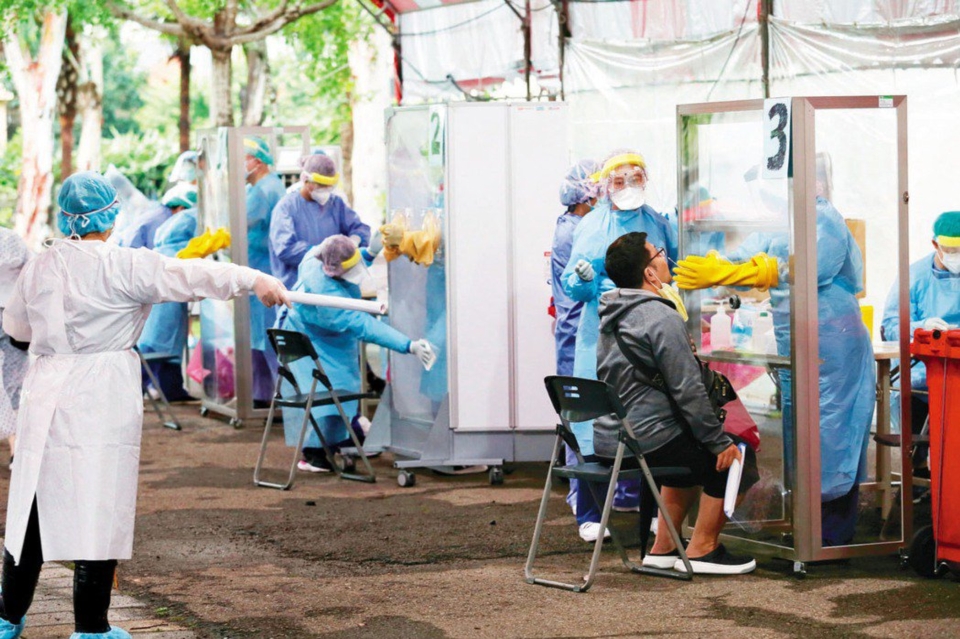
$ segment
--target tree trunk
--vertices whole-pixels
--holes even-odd
[[[213,64],[212,70],[213,76],[211,84],[211,114],[214,126],[233,126],[233,117],[231,95],[231,48],[224,50],[211,49]]]
[[[60,71],[57,84],[57,100],[60,126],[61,146],[61,179],[68,177],[73,173],[74,124],[77,112],[79,70],[81,55],[78,39],[68,17]]]
[[[79,101],[82,122],[77,163],[77,169],[81,171],[90,170],[100,170],[103,114],[103,52],[98,43],[104,40],[104,36],[96,37],[82,37],[81,45],[82,59]]]
[[[191,72],[190,45],[183,39],[179,39],[176,54],[180,68],[180,111],[178,124],[179,130],[179,145],[181,154],[190,149],[190,76]]]
[[[269,66],[265,41],[261,40],[245,45],[248,74],[242,102],[242,124],[248,126],[259,126],[263,121],[264,117],[269,75]]]
[[[341,126],[341,150],[343,158],[343,165],[340,170],[341,176],[342,188],[347,198],[347,202],[354,203],[352,188],[352,159],[354,143],[353,124],[353,116],[354,96],[352,92],[348,91],[346,95],[349,112],[347,119]]]
[[[44,16],[39,52],[36,59],[24,58],[25,46],[17,36],[10,37],[5,44],[5,54],[19,97],[23,142],[21,174],[18,186],[18,197],[14,220],[15,229],[31,246],[37,246],[42,239],[43,229],[50,207],[53,178],[52,171],[54,149],[53,120],[55,115],[56,85],[61,65],[61,58],[67,21],[65,13],[46,12]]]

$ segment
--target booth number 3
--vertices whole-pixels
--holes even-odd
[[[764,116],[763,177],[769,179],[783,178],[787,177],[790,151],[790,136],[791,132],[790,119],[791,115],[789,98],[774,98],[765,100],[763,112]]]

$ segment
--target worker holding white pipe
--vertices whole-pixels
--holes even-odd
[[[292,309],[281,314],[277,324],[280,328],[304,333],[312,340],[324,369],[335,389],[351,393],[360,392],[359,342],[370,342],[401,353],[410,353],[417,356],[424,368],[429,369],[437,357],[427,340],[412,340],[402,333],[363,310],[352,310],[330,306],[322,297],[338,297],[352,304],[359,304],[364,280],[369,278],[365,262],[375,256],[380,242],[372,242],[371,248],[360,251],[351,238],[335,234],[307,253],[300,265],[294,292],[311,294],[311,302],[324,304],[294,303]],[[346,428],[335,406],[313,407],[313,415],[331,449],[336,452],[341,445],[352,446]],[[316,434],[309,430],[303,446],[303,459],[297,464],[300,470],[310,472],[330,472],[333,462],[327,458]],[[286,442],[288,446],[296,446],[300,435],[299,428],[303,418],[300,409],[283,408]],[[313,362],[305,359],[290,364],[301,390],[310,388]],[[347,402],[342,406],[348,415],[357,413],[357,402]],[[284,388],[283,394],[291,393],[293,388]],[[306,299],[295,295],[291,301]]]

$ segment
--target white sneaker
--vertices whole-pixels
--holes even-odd
[[[297,464],[298,470],[306,472],[316,473],[320,473],[331,472],[332,469],[327,467],[314,465],[309,462],[305,460],[300,460]]]
[[[733,555],[727,552],[723,544],[719,544],[714,551],[702,557],[694,558],[688,557],[694,574],[730,575],[746,574],[756,569],[756,561],[752,557]],[[681,572],[686,572],[686,567],[681,559],[675,559],[674,570]]]
[[[589,543],[595,542],[599,536],[600,526],[600,522],[585,522],[579,526],[579,534],[582,540]],[[609,538],[612,536],[608,528],[604,532],[604,540]]]

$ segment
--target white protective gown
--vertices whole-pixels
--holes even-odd
[[[18,563],[31,507],[36,496],[44,560],[128,560],[132,551],[143,408],[140,363],[133,349],[153,304],[168,301],[190,301],[205,297],[225,300],[251,291],[258,273],[250,268],[210,261],[172,259],[146,249],[131,249],[96,241],[58,241],[26,265],[3,315],[3,330],[16,339],[29,342],[34,358],[24,383],[17,430],[18,436],[9,496],[5,545]]]

